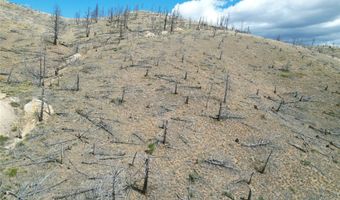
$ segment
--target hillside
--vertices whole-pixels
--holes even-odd
[[[0,124],[0,189],[0,199],[115,199],[191,199],[340,199],[340,181],[339,149],[340,145],[340,60],[335,56],[330,56],[318,51],[234,31],[218,30],[208,26],[202,26],[180,19],[176,21],[174,31],[170,34],[170,21],[163,32],[164,15],[144,12],[129,13],[128,28],[121,33],[120,26],[105,19],[91,24],[90,36],[86,37],[84,24],[77,24],[73,19],[64,19],[58,46],[52,44],[50,16],[11,4],[0,2],[0,118],[12,121]],[[39,69],[45,55],[46,71],[44,78],[44,86],[40,86]],[[43,87],[44,118],[38,122]],[[149,176],[146,194],[142,194],[146,171]]]

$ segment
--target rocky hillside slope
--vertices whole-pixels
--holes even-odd
[[[7,3],[0,3],[0,88],[2,103],[12,106],[15,116],[10,127],[0,133],[0,199],[241,199],[340,199],[340,167],[339,163],[340,133],[340,63],[337,58],[309,49],[229,30],[216,29],[177,19],[171,33],[169,20],[164,32],[164,15],[144,12],[130,13],[126,28],[116,23],[117,18],[111,23],[104,19],[92,23],[90,36],[86,37],[84,22],[78,24],[72,19],[63,19],[61,35],[58,46],[52,45],[50,16]],[[29,102],[40,102],[37,98],[44,101],[44,118],[40,120],[39,105],[27,121],[25,107]],[[44,87],[39,76],[45,58]],[[31,121],[32,128],[23,137],[23,129]]]

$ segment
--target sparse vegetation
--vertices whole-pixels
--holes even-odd
[[[1,81],[0,84],[0,91],[3,93],[7,94],[9,96],[18,96],[18,95],[23,93],[30,92],[33,90],[33,86],[30,82],[26,81],[28,82],[23,82],[16,84],[13,83],[9,85],[5,84],[4,85]]]
[[[0,146],[4,145],[5,143],[9,138],[0,134]]]
[[[311,164],[311,162],[307,160],[301,160],[301,164],[305,166],[310,166]]]
[[[10,177],[14,177],[17,176],[18,170],[17,168],[11,168],[7,169],[5,173],[6,173],[6,175]]]
[[[156,144],[154,143],[149,144],[147,147],[149,148],[146,150],[146,154],[147,153],[151,155],[153,154],[156,148]]]
[[[194,171],[190,173],[188,178],[190,183],[194,183],[200,179],[201,178],[198,173],[194,170]]]
[[[228,191],[224,191],[222,194],[222,195],[227,197],[232,200],[235,200],[234,196],[229,192]]]
[[[16,102],[12,101],[11,103],[10,101],[10,105],[15,108],[20,107],[20,104]]]
[[[107,16],[103,15],[102,6],[97,4],[83,13],[77,12],[75,19],[61,18],[58,37],[53,39],[51,16],[7,3],[0,7],[0,130],[0,155],[1,165],[0,198],[33,199],[199,199],[307,199],[313,194],[323,199],[336,199],[338,187],[335,183],[338,179],[339,119],[339,91],[337,50],[309,48],[291,45],[278,41],[251,36],[248,26],[235,27],[232,16],[222,16],[216,25],[212,26],[202,17],[198,22],[184,19],[176,12],[155,13],[116,7],[110,8]],[[3,108],[14,112],[14,119],[4,126]],[[320,186],[328,189],[320,194]],[[321,53],[335,54],[334,58]],[[34,97],[36,104],[29,104]],[[55,114],[49,114],[52,108]]]

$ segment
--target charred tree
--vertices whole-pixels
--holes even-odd
[[[85,25],[84,23],[85,27],[86,37],[89,37],[90,33],[91,18],[89,17],[91,17],[90,14],[90,8],[88,8],[87,12],[85,14],[85,23],[84,21]]]
[[[166,29],[168,18],[168,11],[165,16],[164,22],[164,26],[163,28],[164,32]]]
[[[56,5],[54,9],[52,17],[53,35],[53,44],[56,45],[57,45],[59,37],[61,24],[61,11],[58,5]]]

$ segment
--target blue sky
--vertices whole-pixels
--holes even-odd
[[[16,3],[30,7],[34,9],[49,13],[53,11],[54,6],[58,4],[62,11],[62,15],[66,17],[74,17],[76,12],[84,13],[89,7],[93,9],[97,2],[100,9],[104,8],[105,12],[111,7],[115,8],[119,7],[120,8],[128,6],[133,9],[137,4],[140,9],[146,10],[157,11],[161,8],[162,10],[166,10],[170,11],[174,8],[176,4],[181,4],[188,1],[184,0],[161,0],[157,1],[145,0],[10,0],[10,2]],[[240,0],[234,0],[228,2],[223,6],[224,8],[230,5],[233,5]]]
[[[75,13],[79,11],[83,14],[87,9],[89,7],[93,9],[98,1],[99,8],[101,9],[104,7],[106,13],[109,8],[114,7],[112,8],[120,7],[120,8],[128,6],[133,8],[137,5],[144,10],[158,10],[160,6],[164,11],[164,9],[171,10],[178,3],[182,3],[186,0],[164,0],[158,1],[142,0],[10,0],[10,2],[17,3],[28,6],[34,9],[50,13],[53,9],[53,7],[57,4],[59,5],[62,11],[62,15],[66,17],[74,17]]]

